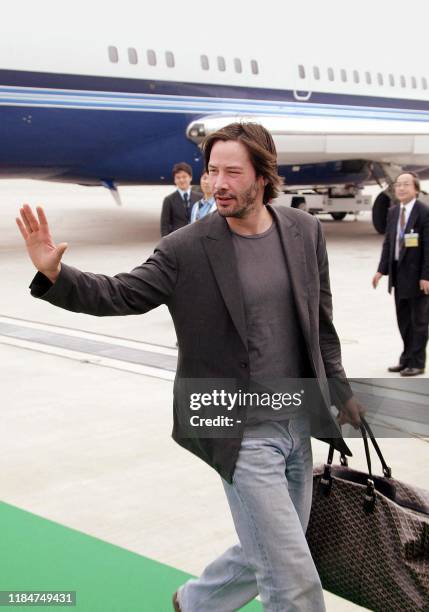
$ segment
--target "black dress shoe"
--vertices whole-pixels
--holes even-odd
[[[174,612],[181,612],[181,609],[179,605],[177,595],[177,591],[176,591],[173,596],[172,600]]]
[[[398,365],[390,367],[388,367],[388,371],[394,373],[398,373],[405,369],[406,367],[406,366],[399,364]]]
[[[408,368],[403,369],[400,373],[401,376],[414,376],[419,375],[424,373],[424,369],[418,368],[406,367]]]

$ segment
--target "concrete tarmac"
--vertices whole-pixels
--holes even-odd
[[[106,189],[20,181],[0,182],[0,257],[2,280],[0,303],[0,391],[3,441],[0,450],[0,483],[3,501],[102,539],[198,575],[206,564],[237,540],[219,479],[214,471],[175,444],[170,437],[172,422],[172,364],[176,354],[174,329],[167,310],[163,306],[142,317],[98,318],[63,311],[31,297],[28,288],[34,272],[14,222],[20,203],[44,204],[55,242],[69,242],[64,262],[88,271],[110,274],[126,271],[145,260],[159,239],[159,217],[162,199],[172,188],[121,188],[124,206],[118,209]],[[322,221],[327,240],[334,300],[334,319],[343,347],[343,363],[350,378],[396,378],[385,369],[396,362],[402,346],[395,320],[393,298],[387,294],[385,278],[376,292],[370,285],[379,259],[382,237],[375,233],[368,215],[354,221],[352,217],[338,223],[327,218]],[[381,439],[381,446],[396,478],[425,488],[429,482],[428,441],[426,437]],[[326,593],[328,612],[359,610],[357,606]],[[364,470],[363,444],[355,438],[349,442],[355,456],[349,465]],[[326,460],[327,445],[313,440],[314,462]]]

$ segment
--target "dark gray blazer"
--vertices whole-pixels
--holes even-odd
[[[381,274],[388,275],[388,290],[390,294],[393,284],[399,298],[406,299],[417,297],[422,294],[419,285],[420,279],[429,280],[429,207],[423,202],[417,200],[414,205],[405,228],[405,233],[415,232],[419,234],[419,247],[404,247],[400,250],[395,280],[393,276],[393,266],[395,255],[396,240],[400,206],[396,205],[391,208],[388,213],[386,230],[381,257],[378,270]]]
[[[196,223],[187,226],[163,238],[149,259],[129,273],[122,273],[113,277],[82,272],[64,264],[54,286],[38,272],[30,287],[33,295],[65,309],[100,316],[124,315],[144,313],[161,304],[168,305],[176,330],[179,348],[175,388],[173,439],[215,468],[226,480],[231,481],[241,443],[242,429],[235,438],[185,437],[181,431],[178,414],[190,406],[182,406],[176,382],[185,379],[231,379],[236,381],[238,388],[245,389],[249,381],[248,354],[245,317],[232,239],[226,220],[215,212]],[[268,207],[278,226],[291,279],[291,283],[311,369],[319,390],[320,403],[312,405],[312,435],[334,444],[336,449],[351,455],[328,408],[331,403],[327,377],[344,381],[345,375],[341,363],[340,344],[333,324],[327,253],[320,223],[315,217],[296,209]],[[345,398],[353,394],[345,382]]]
[[[165,197],[162,206],[160,228],[162,238],[163,237],[180,228],[185,226],[189,223],[184,202],[178,190]],[[201,194],[198,192],[191,191],[190,198],[191,206],[201,198]]]

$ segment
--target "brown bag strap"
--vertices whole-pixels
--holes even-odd
[[[364,417],[361,417],[361,423],[362,421],[361,430],[362,432],[362,424],[369,436],[376,452],[380,460],[383,469],[383,473],[385,477],[390,478],[392,474],[391,468],[387,464],[383,456],[379,446],[371,429],[368,423]],[[365,437],[364,440],[365,442]]]

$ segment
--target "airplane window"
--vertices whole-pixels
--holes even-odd
[[[391,87],[395,86],[395,81],[394,76],[393,74],[389,74],[389,83]]]
[[[235,70],[237,73],[242,73],[242,63],[240,59],[239,58],[235,58],[234,60],[234,64]]]
[[[425,91],[426,90],[428,89],[428,85],[427,80],[425,77],[422,77],[422,87]]]
[[[303,65],[299,65],[298,68],[299,77],[303,79],[304,79],[306,75],[305,71],[305,67]]]
[[[217,63],[219,71],[225,71],[226,69],[226,63],[224,57],[220,56],[218,56],[217,59]]]
[[[383,75],[381,73],[377,73],[377,81],[380,86],[383,86],[384,82]]]
[[[359,71],[355,70],[353,72],[353,79],[355,83],[359,83],[360,81]]]
[[[411,79],[411,84],[413,89],[416,89],[417,87],[417,82],[416,77],[412,76]]]
[[[320,80],[320,70],[318,66],[313,66],[313,75],[316,80]]]
[[[166,51],[165,56],[167,67],[173,68],[175,66],[175,62],[174,55],[171,51]]]
[[[368,71],[366,71],[365,74],[365,79],[367,84],[372,84],[372,80],[371,73]]]
[[[341,79],[343,82],[347,82],[347,73],[345,69],[341,69],[340,71],[340,75]]]
[[[259,69],[258,62],[255,60],[251,60],[251,70],[254,75],[259,74]]]
[[[110,62],[114,63],[118,63],[119,59],[119,56],[117,47],[113,46],[109,46],[108,49],[108,54]]]
[[[128,59],[130,64],[137,64],[138,62],[138,57],[137,52],[135,48],[128,48]]]
[[[334,81],[334,71],[332,67],[329,67],[328,70],[328,78],[330,81]]]
[[[201,66],[203,70],[209,70],[209,60],[207,55],[202,55],[200,56]]]
[[[149,65],[154,66],[155,66],[157,62],[155,50],[147,50],[147,60]]]
[[[401,75],[400,78],[400,86],[403,88],[407,87],[406,86],[406,79],[404,75]]]

